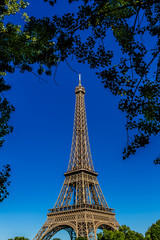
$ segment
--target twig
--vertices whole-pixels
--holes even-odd
[[[67,64],[70,69],[71,70],[76,73],[79,74],[77,71],[72,68],[66,59],[65,60]]]
[[[59,84],[57,82],[55,78],[56,76],[58,65],[61,63],[59,62],[56,66],[55,71],[53,77],[55,83],[59,88]]]
[[[139,16],[140,6],[139,9],[137,11],[134,23],[134,31],[135,29],[135,28],[138,16]]]
[[[144,12],[143,15],[139,24],[139,26],[140,26],[144,18],[145,14]]]
[[[4,94],[1,92],[2,97],[5,98]]]
[[[35,72],[31,71],[28,71],[29,72],[35,75],[37,77],[46,83],[48,83],[48,81],[45,79],[41,77],[37,74]],[[21,70],[21,68],[17,66],[14,66],[14,68],[16,68]],[[26,71],[27,71],[27,70]]]
[[[48,81],[41,77],[37,74],[35,72],[31,71],[32,75],[33,74],[40,79],[46,83],[48,83]]]
[[[153,1],[155,0],[150,1],[150,0],[149,1],[144,3],[140,1],[138,3],[134,3],[126,5],[125,5],[118,7],[114,8],[113,10],[109,10],[104,12],[101,12],[101,14],[105,14],[105,15],[109,13],[113,12],[113,13],[118,10],[122,10],[129,7],[139,7],[139,8],[138,12],[139,11],[141,7],[146,5],[149,4],[150,4],[150,5],[155,3],[159,3],[159,0]],[[71,32],[72,35],[83,25],[92,17],[90,15],[85,21],[78,26],[72,31]],[[95,8],[95,10],[92,11],[96,11],[97,9],[97,11],[99,14],[98,9]],[[95,14],[95,16],[96,18],[96,15],[99,16],[98,14]]]
[[[152,59],[148,64],[145,69],[143,75],[140,79],[137,85],[133,94],[131,102],[132,102],[135,96],[137,90],[146,72],[149,67],[157,56],[160,51],[160,50],[158,51],[157,52]]]

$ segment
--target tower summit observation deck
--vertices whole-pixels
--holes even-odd
[[[56,233],[62,229],[65,229],[69,233],[71,240],[73,240],[77,237],[81,236],[85,237],[89,240],[97,240],[96,233],[97,229],[108,229],[112,230],[117,229],[119,225],[115,218],[115,213],[114,209],[109,208],[99,185],[97,178],[98,174],[95,172],[92,160],[89,142],[87,123],[84,97],[85,93],[85,88],[81,84],[81,75],[79,75],[79,85],[75,89],[76,98],[75,111],[72,142],[70,158],[68,168],[66,173],[64,173],[65,179],[61,190],[57,200],[53,209],[50,209],[47,215],[47,219],[33,240],[41,240],[39,239],[47,240],[51,239]]]

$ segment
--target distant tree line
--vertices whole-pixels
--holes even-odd
[[[101,233],[97,234],[98,238],[98,240],[160,240],[160,220],[157,221],[157,222],[150,227],[149,227],[144,236],[140,233],[133,231],[128,227],[125,225],[120,226],[118,230],[119,231],[113,231],[105,230],[104,228],[103,233]]]
[[[30,240],[28,238],[22,237],[15,237],[12,239],[7,239],[10,240]]]
[[[16,237],[12,239],[7,239],[10,240],[30,240],[28,238],[22,237]],[[62,240],[59,238],[54,238],[51,240]]]

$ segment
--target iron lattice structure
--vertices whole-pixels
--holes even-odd
[[[65,178],[62,188],[55,205],[53,209],[50,209],[47,215],[47,220],[35,237],[34,240],[41,240],[39,239],[47,240],[51,239],[59,230],[64,229],[69,233],[72,240],[79,236],[83,236],[90,240],[96,240],[96,232],[98,228],[114,229],[116,229],[119,225],[115,218],[115,214],[114,209],[109,208],[101,190],[100,186],[97,179],[98,174],[94,170],[89,143],[84,96],[85,94],[85,90],[79,78],[79,86],[75,90],[76,98],[74,122],[72,144],[70,158],[67,172],[64,174]]]

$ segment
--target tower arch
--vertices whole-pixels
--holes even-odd
[[[54,224],[50,226],[47,230],[47,231],[44,232],[40,239],[46,240],[46,239],[48,240],[52,238],[55,234],[62,230],[66,230],[70,236],[71,239],[75,239],[76,235],[76,229],[74,224],[66,222],[64,222],[60,224]]]
[[[102,230],[104,229],[109,230],[113,230],[111,231],[117,230],[117,226],[116,226],[111,223],[104,221],[105,222],[101,222],[97,223],[95,227],[96,231],[99,229],[103,229]]]

